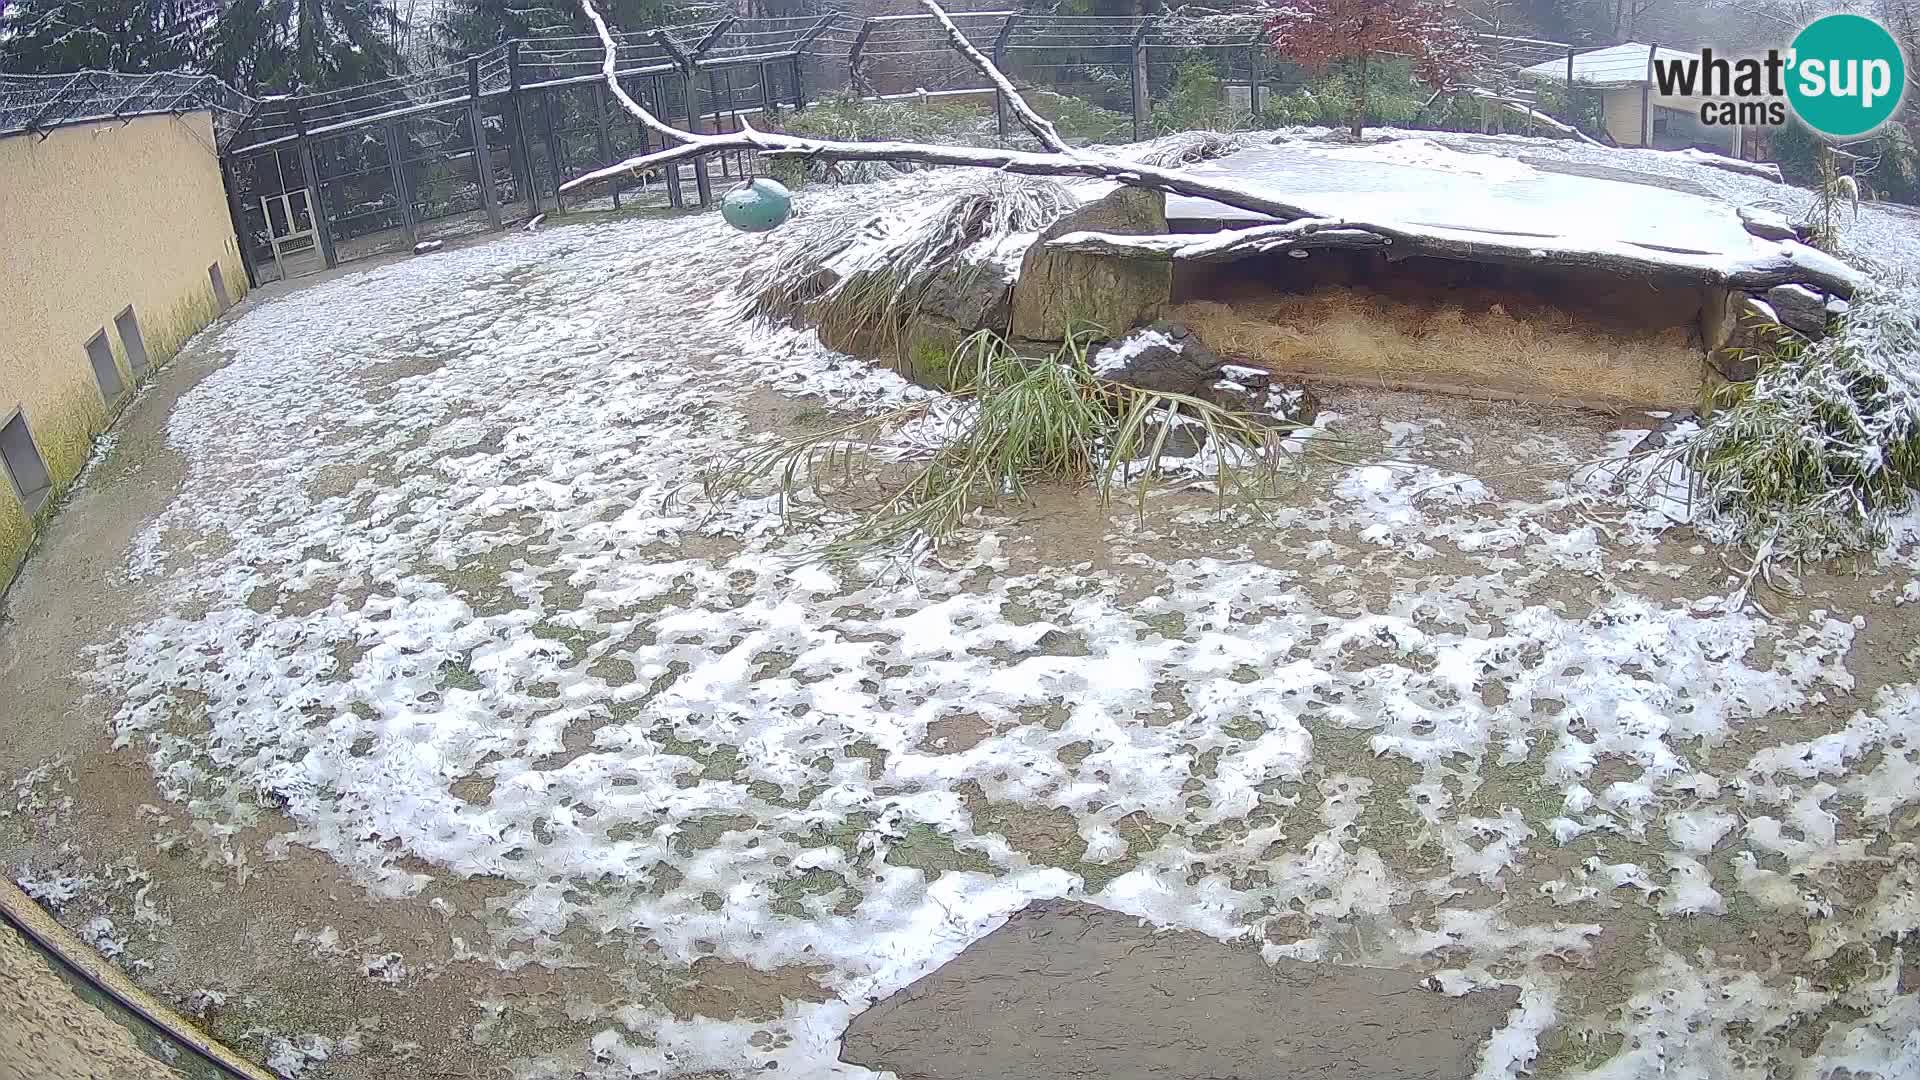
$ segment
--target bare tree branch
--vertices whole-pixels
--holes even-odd
[[[920,0],[940,23],[955,49],[993,82],[1004,97],[1011,111],[1024,127],[1034,134],[1044,148],[1060,154],[1079,156],[1081,152],[1064,141],[1053,124],[1035,111],[1002,72],[971,43],[936,0]]]

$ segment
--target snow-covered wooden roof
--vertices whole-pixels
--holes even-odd
[[[1658,58],[1680,60],[1697,58],[1697,54],[1641,43],[1630,42],[1575,55],[1573,59],[1573,81],[1581,85],[1600,88],[1638,86],[1649,81],[1649,49],[1656,49]],[[1523,73],[1535,78],[1563,83],[1567,81],[1568,65],[1566,59],[1555,59],[1525,68]]]

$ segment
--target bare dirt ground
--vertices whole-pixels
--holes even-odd
[[[1073,897],[1294,960],[1369,964],[1519,994],[1481,1075],[1637,1075],[1713,1061],[1725,1076],[1766,1076],[1774,1063],[1894,1077],[1909,1015],[1916,778],[1910,754],[1916,627],[1906,564],[1813,570],[1764,616],[1715,610],[1730,575],[1718,549],[1569,474],[1619,444],[1618,422],[1586,413],[1346,389],[1327,392],[1328,433],[1267,501],[1220,516],[1203,494],[1154,499],[1145,518],[1074,492],[1047,493],[922,564],[819,565],[786,558],[832,514],[813,506],[784,526],[772,501],[702,508],[698,472],[747,439],[807,429],[898,392],[800,348],[749,352],[709,315],[716,289],[751,247],[709,218],[548,229],[254,299],[160,374],[49,530],[8,598],[0,634],[0,865],[148,987],[286,1075],[336,1078],[866,1074],[832,1060],[850,1016],[947,960],[1029,899]]]

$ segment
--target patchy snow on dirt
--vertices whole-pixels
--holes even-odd
[[[1520,426],[1493,439],[1457,425],[1324,416],[1297,456],[1325,480],[1302,498],[1221,511],[1189,499],[1141,519],[1118,509],[1050,560],[1018,524],[990,522],[915,564],[796,560],[843,512],[810,499],[784,518],[774,494],[713,507],[697,496],[701,472],[761,438],[756,387],[838,409],[877,410],[927,393],[821,347],[810,333],[730,325],[715,289],[764,246],[708,217],[547,229],[372,270],[260,304],[218,333],[231,360],[178,402],[168,437],[190,466],[185,493],[131,545],[129,571],[169,583],[173,614],[129,629],[84,660],[128,750],[145,756],[162,791],[206,824],[279,827],[266,858],[300,845],[336,859],[378,896],[413,896],[441,877],[500,882],[466,955],[494,964],[741,965],[795,987],[774,1016],[673,1009],[667,999],[568,1003],[599,1027],[585,1044],[519,1060],[519,1075],[871,1075],[833,1060],[851,1014],[938,966],[1031,899],[1072,896],[1301,959],[1407,967],[1449,990],[1516,984],[1522,1001],[1487,1047],[1481,1077],[1518,1076],[1549,1054],[1563,1074],[1763,1076],[1789,1045],[1810,1075],[1908,1076],[1920,1027],[1891,939],[1916,929],[1914,685],[1856,686],[1861,613],[1813,608],[1774,620],[1713,604],[1727,577],[1631,486],[1570,478],[1573,464],[1635,439]],[[1802,926],[1820,954],[1848,956],[1851,978],[1806,977],[1805,959],[1748,933],[1778,919]],[[321,1077],[352,1032],[281,1040],[273,1066]],[[810,200],[912,197],[944,182],[918,178]],[[406,957],[377,950],[361,960],[368,974],[406,984]]]

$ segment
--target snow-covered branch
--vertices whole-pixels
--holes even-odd
[[[1499,106],[1531,122],[1576,139],[1592,147],[1605,145],[1580,131],[1575,127],[1542,112],[1528,104],[1479,87],[1466,87],[1465,92],[1475,97]]]
[[[939,22],[955,49],[986,76],[999,90],[1012,113],[1039,141],[1043,148],[1060,154],[1078,156],[1080,152],[1061,137],[1053,124],[1035,111],[1002,72],[971,43],[936,0],[920,0]]]
[[[684,144],[695,143],[700,137],[672,126],[654,115],[626,92],[619,82],[617,75],[617,48],[606,21],[590,0],[582,0],[581,6],[593,25],[604,47],[602,74],[616,100],[645,126],[665,138]]]

